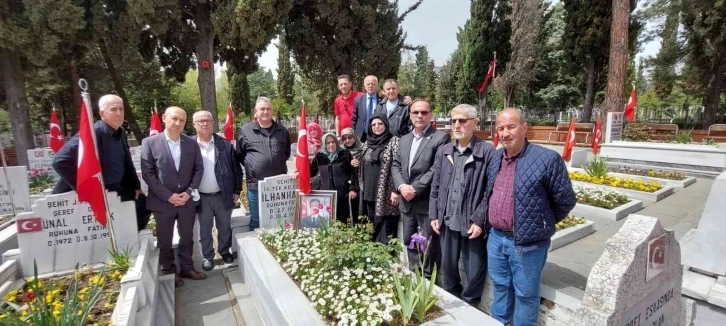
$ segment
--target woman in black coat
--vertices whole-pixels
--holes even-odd
[[[311,169],[311,176],[318,180],[313,180],[313,189],[320,190],[335,190],[337,193],[337,198],[336,219],[344,223],[352,223],[351,219],[351,212],[349,199],[355,199],[357,196],[358,188],[356,175],[351,164],[352,157],[349,151],[345,150],[339,143],[334,133],[328,133],[323,136],[321,149],[312,160],[310,165]],[[358,212],[357,207],[354,213]]]

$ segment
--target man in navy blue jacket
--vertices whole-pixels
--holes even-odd
[[[527,126],[520,110],[509,108],[497,114],[496,129],[503,147],[494,154],[487,173],[488,223],[491,227],[487,244],[489,273],[493,284],[493,300],[491,310],[492,317],[505,324],[522,325],[537,325],[540,301],[540,277],[547,258],[551,238],[556,230],[556,224],[565,218],[576,204],[576,198],[564,162],[558,153],[540,146],[529,143],[525,138]]]

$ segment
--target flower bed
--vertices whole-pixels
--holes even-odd
[[[594,177],[578,172],[569,172],[570,179],[574,181],[581,181],[589,183],[619,188],[634,190],[652,193],[661,189],[662,187],[658,182],[647,182],[640,180],[636,180],[625,178],[620,178],[608,176],[600,177]]]
[[[556,224],[556,231],[558,232],[565,229],[577,226],[577,225],[584,224],[586,223],[586,219],[580,217],[572,216],[574,215],[569,215],[564,219]]]
[[[556,232],[551,239],[549,251],[555,250],[586,237],[595,232],[594,222],[586,220],[586,219],[569,215],[568,217],[556,224]]]
[[[627,167],[623,167],[613,166],[609,168],[611,172],[618,173],[657,178],[673,180],[679,181],[684,180],[687,178],[683,173],[679,172],[663,170],[646,169],[642,169]]]
[[[401,294],[397,289],[398,285],[416,287],[415,278],[408,269],[396,263],[394,255],[400,246],[397,240],[393,240],[387,245],[371,242],[369,233],[362,227],[348,227],[335,222],[330,228],[316,232],[298,231],[280,228],[261,232],[260,239],[292,279],[296,282],[300,289],[310,300],[313,306],[326,321],[340,325],[377,325],[381,324],[396,325],[402,324],[402,310],[406,310],[406,304],[401,302]],[[416,318],[419,322],[433,319],[441,314],[441,310],[431,304],[432,309]],[[433,289],[432,284],[423,288]],[[432,296],[430,300],[437,301]]]
[[[606,189],[599,189],[591,187],[575,186],[573,188],[575,191],[578,203],[580,203],[596,207],[607,209],[612,209],[627,203],[630,201],[627,196],[618,192]]]
[[[50,174],[44,174],[40,173],[38,169],[34,169],[28,172],[29,178],[29,189],[31,195],[37,195],[42,194],[43,191],[49,188],[52,188],[55,184],[55,178]]]

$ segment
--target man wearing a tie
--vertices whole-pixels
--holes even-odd
[[[357,136],[362,142],[366,142],[366,137],[367,123],[370,117],[373,113],[379,101],[378,94],[379,87],[378,86],[378,80],[376,76],[370,75],[365,77],[364,84],[365,94],[358,96],[355,100],[352,122],[353,127]]]

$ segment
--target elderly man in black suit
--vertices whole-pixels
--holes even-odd
[[[162,270],[165,274],[176,273],[175,286],[183,285],[182,277],[197,280],[206,279],[206,274],[195,271],[192,257],[193,245],[193,229],[195,221],[196,205],[194,201],[199,200],[198,188],[203,176],[204,168],[201,154],[197,141],[181,133],[186,122],[186,112],[178,107],[168,107],[162,117],[166,127],[163,133],[142,140],[141,166],[143,179],[147,183],[149,190],[147,206],[154,214],[157,224],[157,234],[160,251],[160,262]],[[181,273],[177,273],[172,246],[173,230],[176,221],[179,237],[178,252]]]
[[[364,78],[364,86],[365,94],[358,96],[354,102],[354,109],[352,119],[352,126],[355,131],[356,135],[361,142],[365,142],[366,138],[367,122],[374,112],[379,102],[378,91],[379,89],[377,76],[369,75]]]
[[[410,105],[410,117],[415,129],[401,138],[399,150],[393,162],[393,171],[392,175],[394,186],[403,197],[399,203],[403,224],[403,241],[406,246],[410,245],[412,235],[416,233],[420,227],[425,237],[432,240],[428,247],[428,255],[423,274],[428,278],[432,273],[434,264],[440,265],[441,259],[438,236],[433,232],[428,218],[429,198],[430,189],[434,173],[433,167],[437,150],[451,141],[449,135],[442,131],[438,131],[431,126],[432,111],[429,102],[417,100]],[[420,259],[417,248],[408,249],[409,265],[412,269],[419,265]]]
[[[106,191],[116,191],[123,201],[134,200],[136,204],[136,215],[138,231],[145,228],[151,214],[146,208],[146,197],[141,190],[140,183],[134,167],[129,148],[126,132],[122,125],[124,121],[124,108],[122,98],[111,94],[102,96],[99,100],[99,113],[102,119],[96,122],[93,127],[96,135],[96,140]],[[54,157],[53,168],[60,177],[59,181],[53,189],[54,194],[64,193],[69,191],[76,190],[76,182],[78,166],[78,156],[79,138],[78,133],[67,143],[61,149]]]

